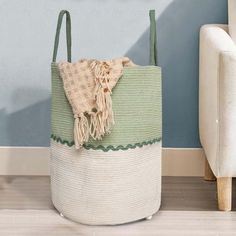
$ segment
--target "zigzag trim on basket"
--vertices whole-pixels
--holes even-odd
[[[127,146],[120,145],[116,146],[110,145],[106,147],[105,147],[101,145],[95,146],[91,144],[84,144],[83,147],[88,150],[92,149],[93,150],[101,150],[105,152],[112,151],[126,150],[130,149],[134,149],[138,147],[140,148],[144,146],[153,144],[158,142],[161,141],[162,138],[155,138],[155,139],[147,141],[144,141],[140,143],[131,144],[125,145]],[[51,137],[53,140],[67,146],[71,147],[74,145],[74,141],[68,142],[70,141],[64,140],[63,141],[60,137],[56,137],[56,136],[52,134]]]
[[[63,141],[60,137],[54,136],[56,135],[51,134],[51,139],[53,139],[55,141],[64,145],[66,145],[70,147],[72,147],[74,145],[74,141],[68,142],[70,141],[64,140]]]

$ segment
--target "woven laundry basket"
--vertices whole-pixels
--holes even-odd
[[[80,223],[96,225],[111,225],[125,223],[138,220],[152,215],[159,210],[161,199],[161,141],[162,131],[161,68],[157,66],[156,45],[156,29],[154,12],[153,9],[150,13],[151,24],[150,37],[150,52],[151,66],[125,67],[122,76],[113,91],[112,97],[115,125],[110,134],[105,136],[101,141],[91,140],[78,150],[74,148],[73,130],[74,120],[72,111],[64,92],[62,79],[60,77],[56,60],[60,29],[64,14],[66,14],[68,61],[71,62],[71,55],[70,16],[67,11],[63,11],[59,14],[52,66],[52,124],[51,147],[51,183],[52,201],[57,210],[66,217]]]

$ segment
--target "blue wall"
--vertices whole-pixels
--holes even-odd
[[[163,69],[163,144],[167,147],[199,147],[198,124],[198,42],[200,26],[207,23],[227,23],[227,0],[131,0],[127,1],[121,0],[83,0],[79,1],[69,0],[46,0],[36,1],[32,0],[12,1],[2,0],[0,4],[0,31],[1,37],[0,52],[0,146],[49,146],[50,126],[50,65],[57,15],[60,9],[67,9],[71,11],[73,27],[73,56],[74,60],[87,57],[98,58],[111,58],[126,55],[132,58],[134,62],[143,65],[148,64],[148,46],[149,28],[148,9],[153,8],[157,10],[158,43],[158,50],[159,62]],[[61,46],[60,51],[60,59],[65,59],[65,51]],[[66,45],[64,38],[60,44]]]

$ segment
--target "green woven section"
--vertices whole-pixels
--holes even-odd
[[[60,137],[64,140],[68,140],[70,142],[74,141],[73,140],[73,130],[74,120],[72,111],[69,103],[68,102],[64,92],[62,79],[59,76],[59,72],[57,67],[55,63],[52,63],[52,90],[51,111],[51,125],[52,133],[59,137]]]
[[[102,146],[103,145],[95,146],[91,144],[84,144],[83,147],[88,150],[92,149],[93,150],[101,150],[105,152],[112,151],[126,150],[130,149],[134,149],[139,147],[140,148],[146,145],[150,145],[161,141],[161,138],[157,138],[149,141],[144,141],[140,143],[130,144],[129,144],[125,146],[121,145],[117,146],[113,147],[115,146],[110,145],[106,147]],[[59,137],[54,136],[56,135],[51,135],[51,139],[64,145],[71,147],[74,145],[74,142],[68,142],[67,140],[63,140]]]
[[[113,108],[115,119],[115,125],[110,135],[107,135],[100,141],[91,140],[87,145],[90,147],[97,147],[101,146],[106,147],[111,146],[115,147],[122,146],[126,147],[129,144],[134,144],[141,143],[145,140],[153,140],[162,136],[162,118],[161,83],[161,68],[154,66],[140,66],[136,67],[126,67],[122,77],[114,89],[112,94]],[[60,137],[61,140],[66,140],[70,143],[73,142],[73,115],[64,93],[62,82],[60,78],[56,63],[52,63],[52,132],[56,137]]]

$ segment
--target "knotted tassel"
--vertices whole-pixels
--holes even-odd
[[[74,125],[74,137],[75,145],[76,149],[78,149],[86,142],[88,142],[89,138],[89,124],[87,118],[83,115],[85,114],[81,114],[78,116],[79,115],[74,115],[75,120]]]
[[[101,132],[99,120],[98,115],[97,113],[91,113],[90,116],[90,136],[95,140],[99,140],[101,137]]]
[[[100,140],[106,133],[110,133],[111,128],[114,124],[114,119],[112,107],[111,90],[109,83],[112,79],[110,76],[111,64],[112,63],[94,61],[91,65],[91,67],[94,71],[95,77],[95,99],[98,111],[96,115],[91,117],[91,123],[93,127],[92,132],[90,128],[90,135],[91,133],[95,140],[96,139]]]
[[[96,103],[100,112],[100,113],[98,116],[99,124],[101,131],[101,135],[103,135],[106,133],[110,132],[110,130],[114,124],[114,117],[112,108],[112,104],[111,93],[108,89],[100,87],[101,88],[97,90],[96,97]]]
[[[99,112],[100,111],[104,111],[106,107],[106,102],[104,88],[103,90],[102,86],[98,85],[95,93],[95,97],[96,103],[98,107]]]
[[[112,107],[112,100],[110,92],[106,92],[108,93],[105,93],[106,109],[106,116],[105,131],[106,133],[110,133],[111,129],[115,122],[114,119],[114,115]]]

